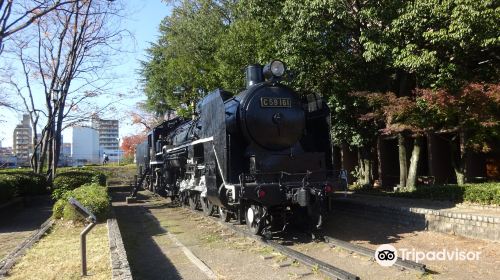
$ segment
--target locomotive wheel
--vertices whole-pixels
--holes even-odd
[[[249,230],[252,234],[258,235],[262,233],[262,229],[264,228],[264,219],[262,219],[261,214],[262,216],[261,211],[260,212],[258,206],[252,205],[245,210],[245,218],[247,226]]]
[[[206,198],[201,198],[200,201],[203,212],[206,216],[208,216],[212,215],[214,211],[214,207],[212,203],[205,197]]]
[[[224,222],[229,222],[230,220],[230,216],[227,210],[227,209],[220,207],[218,207],[220,219]]]
[[[195,210],[197,209],[198,199],[198,195],[196,194],[188,194],[188,199],[189,207],[191,210]]]

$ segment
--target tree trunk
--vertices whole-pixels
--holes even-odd
[[[43,171],[45,164],[46,157],[47,153],[47,150],[49,142],[49,137],[47,129],[47,127],[45,127],[42,131],[42,135],[41,150],[39,158],[39,161],[37,173],[41,174]]]
[[[417,173],[418,163],[420,158],[421,146],[421,138],[417,136],[414,140],[411,158],[410,161],[410,165],[408,173],[408,177],[406,183],[406,191],[412,191],[415,189],[416,183]]]
[[[49,132],[48,133],[47,149],[48,153],[47,170],[47,180],[50,186],[51,184],[52,186],[52,182],[53,176],[52,178],[53,154],[53,147],[54,135],[54,131],[53,124],[51,124],[51,127]]]
[[[358,183],[363,186],[371,185],[373,177],[372,166],[372,160],[371,160],[369,148],[364,147],[362,148],[358,148],[358,163],[360,174],[359,178],[356,178],[359,180]]]
[[[400,133],[399,135],[398,133],[398,145],[399,161],[400,177],[400,181],[399,185],[402,189],[406,186],[407,174],[408,169],[407,166],[407,161],[405,141],[404,135]]]
[[[34,134],[32,143],[33,147],[32,149],[33,153],[30,159],[30,164],[32,169],[34,173],[36,173],[38,169],[39,159],[39,153],[37,150],[39,146],[38,141],[39,141],[37,136],[36,134],[36,130],[34,130]]]
[[[378,187],[383,186],[383,178],[382,174],[385,174],[382,172],[384,172],[382,164],[383,160],[382,153],[382,141],[383,141],[381,137],[378,137],[377,140],[377,154],[378,172]]]
[[[456,176],[457,184],[460,185],[464,185],[466,182],[466,156],[467,152],[465,134],[462,130],[458,133],[459,147],[457,150],[455,141],[450,141],[451,161],[454,172]]]

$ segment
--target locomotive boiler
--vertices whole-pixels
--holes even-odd
[[[150,132],[146,141],[136,148],[136,158],[141,179],[139,184],[161,195],[171,197],[194,209],[201,208],[207,216],[216,212],[225,222],[234,218],[247,225],[254,234],[270,233],[274,229],[282,229],[287,225],[294,222],[318,228],[324,223],[324,217],[328,210],[329,196],[338,178],[333,176],[331,146],[329,132],[329,109],[326,104],[318,95],[310,94],[302,96],[281,82],[285,72],[285,65],[280,61],[276,60],[265,66],[251,65],[246,68],[246,89],[234,96],[223,90],[216,90],[202,99],[196,106],[196,113],[192,119],[176,118],[164,122]]]

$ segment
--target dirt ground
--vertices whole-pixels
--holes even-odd
[[[114,206],[134,279],[206,279],[199,269],[193,265],[167,235],[167,231],[171,233],[209,267],[219,279],[326,279],[323,275],[314,270],[299,264],[274,251],[269,247],[257,245],[255,241],[236,236],[233,232],[211,221],[182,208],[174,207],[163,199],[159,198],[141,197],[150,199],[145,203],[126,205],[120,202],[123,197],[123,193],[114,193],[115,201]]]
[[[269,247],[263,247],[248,239],[237,237],[230,231],[199,215],[194,214],[184,208],[174,207],[164,199],[152,196],[147,192],[141,192],[139,203],[126,205],[124,201],[127,194],[122,189],[117,192],[113,192],[114,206],[132,270],[134,279],[202,279],[206,278],[168,237],[167,232],[173,234],[199,258],[213,270],[219,279],[322,279],[327,278],[313,269],[298,264],[274,251]],[[499,279],[500,267],[500,244],[421,230],[338,213],[333,213],[323,234],[374,249],[383,244],[390,244],[399,249],[417,250],[425,252],[445,250],[476,251],[480,252],[480,261],[422,261],[428,267],[428,273],[423,274],[410,270],[402,270],[396,267],[382,267],[369,258],[334,247],[322,242],[315,242],[295,237],[291,234],[283,236],[285,243],[295,249],[357,275],[362,279]],[[118,174],[125,180],[126,174]]]
[[[329,219],[329,226],[325,233],[333,237],[375,249],[382,244],[391,244],[397,249],[406,249],[426,252],[447,250],[451,252],[456,250],[470,252],[480,252],[479,260],[470,261],[466,260],[432,261],[427,260],[421,261],[429,268],[429,273],[423,276],[427,279],[500,279],[500,243],[472,239],[435,232],[415,230],[404,226],[382,223],[378,221],[344,215],[334,215]],[[303,250],[309,250],[313,256],[320,250],[328,246],[309,243],[300,245]],[[362,279],[380,279],[369,274]],[[323,258],[329,254],[318,254]],[[375,267],[379,265],[374,263]]]
[[[309,268],[297,264],[267,247],[260,246],[253,241],[235,236],[232,232],[202,217],[182,208],[174,207],[162,198],[150,197],[144,191],[142,203],[127,205],[119,202],[115,203],[119,223],[135,279],[149,279],[164,275],[166,279],[203,279],[204,275],[191,264],[182,253],[166,236],[166,232],[172,233],[215,272],[219,279],[320,279],[325,277]],[[411,229],[350,216],[334,215],[329,222],[329,228],[325,231],[327,235],[375,249],[382,244],[391,244],[398,248],[416,249],[424,252],[446,249],[452,251],[456,249],[481,252],[480,261],[424,261],[430,271],[424,275],[411,270],[402,270],[396,267],[382,267],[367,257],[329,246],[321,242],[302,242],[295,238],[287,237],[286,243],[295,249],[357,275],[362,279],[497,279],[500,265],[500,244],[475,240],[431,232],[415,231]],[[115,194],[115,200],[122,201],[123,195]]]

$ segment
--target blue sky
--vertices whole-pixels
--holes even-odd
[[[139,61],[145,59],[145,50],[149,45],[150,42],[155,42],[159,34],[158,28],[161,21],[165,16],[169,15],[171,9],[164,3],[160,0],[146,0],[142,1],[125,1],[128,9],[129,13],[123,23],[123,27],[129,30],[135,36],[135,43],[130,42],[124,49],[128,52],[114,58],[117,65],[113,70],[121,77],[113,85],[112,90],[116,92],[129,92],[138,88],[138,83],[139,75],[136,73],[139,68]],[[13,112],[2,109],[1,118],[6,123],[1,123],[0,138],[3,147],[12,146],[12,132],[16,125],[20,122],[22,113]],[[133,127],[130,121],[122,116],[120,124],[120,137],[135,133],[139,128]],[[139,91],[135,98],[122,101],[120,107],[120,111],[124,112],[133,108],[137,102],[145,99],[143,93]],[[64,138],[64,142],[71,142],[71,129],[63,132]],[[114,116],[104,116],[112,118]]]

